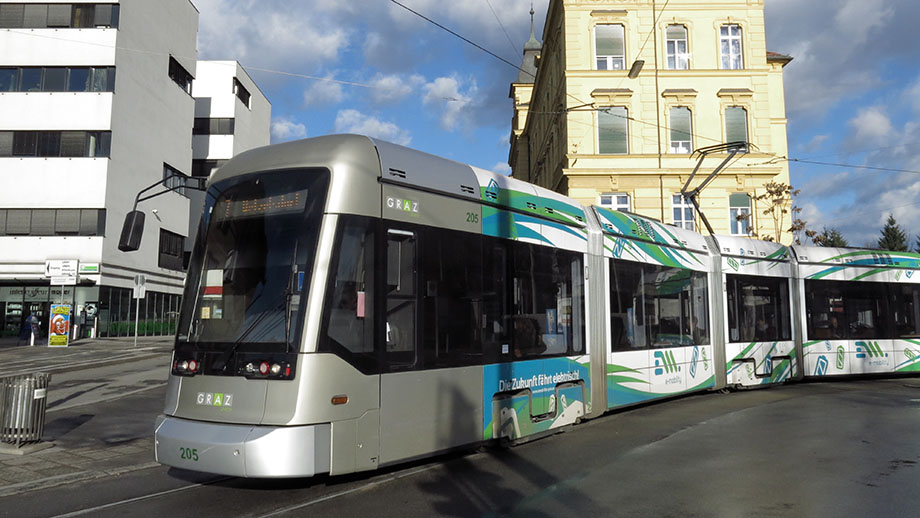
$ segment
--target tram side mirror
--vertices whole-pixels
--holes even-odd
[[[129,252],[138,250],[141,242],[145,221],[145,214],[137,210],[133,210],[126,215],[119,242],[118,249],[124,252]]]

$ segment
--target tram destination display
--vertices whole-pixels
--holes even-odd
[[[214,214],[218,221],[249,218],[279,214],[300,212],[304,210],[308,197],[308,190],[304,189],[286,193],[254,198],[249,197],[242,199],[225,198],[220,200],[215,208]]]

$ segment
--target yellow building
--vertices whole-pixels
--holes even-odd
[[[699,194],[698,203],[717,234],[776,236],[774,218],[762,214],[768,203],[753,201],[769,182],[789,184],[788,163],[775,158],[788,156],[782,68],[793,59],[766,50],[763,0],[550,0],[542,46],[533,38],[525,45],[523,69],[511,87],[514,110],[509,161],[514,177],[563,193],[581,202],[634,212],[660,221],[705,232],[696,211],[679,194],[697,163],[693,150],[722,143],[744,141],[751,143],[746,154],[740,154]],[[725,151],[709,155],[690,187],[695,187],[729,155]],[[791,242],[789,214],[782,224],[782,243]],[[636,76],[636,61],[645,62]]]

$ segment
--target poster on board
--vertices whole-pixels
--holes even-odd
[[[51,304],[51,316],[49,324],[49,338],[48,347],[67,347],[69,344],[70,322],[71,314],[71,305],[67,304]]]

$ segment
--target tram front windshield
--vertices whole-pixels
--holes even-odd
[[[238,177],[214,184],[209,191],[187,282],[176,347],[194,344],[200,348],[215,351],[232,349],[241,351],[292,352],[297,350],[304,306],[309,286],[328,179],[328,172],[313,170],[293,170]]]

